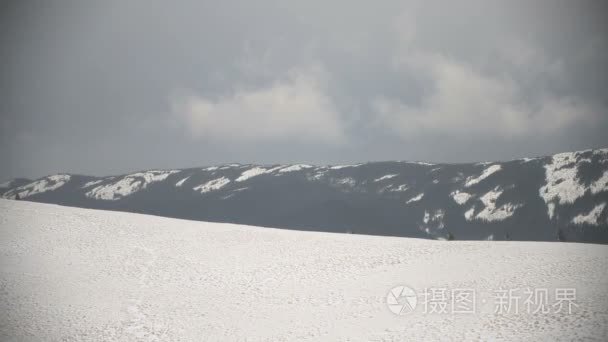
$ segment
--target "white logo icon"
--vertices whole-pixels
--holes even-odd
[[[413,312],[416,307],[417,303],[417,297],[416,292],[412,289],[406,286],[397,286],[390,290],[386,298],[386,302],[389,309],[393,313],[398,315],[402,315]]]

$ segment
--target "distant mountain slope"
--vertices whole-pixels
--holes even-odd
[[[202,168],[142,171],[126,175],[99,178],[79,175],[58,174],[31,181],[20,179],[0,185],[1,197],[81,207],[135,212],[187,219],[236,223],[304,230],[432,238],[553,241],[557,240],[608,243],[608,149],[598,149],[504,162],[489,162],[470,164],[434,164],[418,162],[376,162],[352,165],[318,166],[301,164],[289,165],[250,165],[232,164]]]

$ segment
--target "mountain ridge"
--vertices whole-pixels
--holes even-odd
[[[363,234],[431,238],[436,239],[493,240],[570,241],[608,243],[608,148],[603,148],[497,162],[456,163],[435,163],[400,161],[371,162],[345,165],[276,164],[268,165],[233,163],[196,168],[134,171],[128,174],[100,177],[62,173],[31,180],[18,179],[0,184],[0,197],[11,199],[17,197],[31,201],[97,209],[115,210],[205,221],[226,222],[302,230],[349,232]]]

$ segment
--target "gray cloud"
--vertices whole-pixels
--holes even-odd
[[[216,99],[209,99],[193,94],[177,94],[173,96],[172,103],[173,112],[190,132],[194,138],[215,140],[222,142],[237,142],[248,143],[262,141],[299,141],[317,144],[340,144],[345,142],[344,125],[331,97],[325,93],[325,72],[317,67],[291,70],[285,77],[263,87],[250,89],[242,86],[228,94],[220,96]]]
[[[410,1],[355,2],[338,0],[291,3],[272,1],[179,1],[118,1],[96,2],[90,1],[11,1],[0,9],[0,41],[3,46],[0,68],[0,179],[18,176],[36,177],[59,171],[93,174],[107,174],[147,168],[196,166],[224,162],[286,162],[335,163],[390,159],[409,159],[439,161],[464,161],[512,158],[608,145],[608,93],[607,82],[608,48],[603,3],[588,1],[467,1],[447,6],[444,2]]]
[[[605,108],[594,108],[577,96],[560,96],[550,91],[545,90],[532,99],[526,98],[524,80],[511,74],[501,75],[493,75],[479,67],[437,53],[421,50],[411,47],[396,58],[397,70],[406,69],[410,72],[425,74],[430,81],[431,89],[421,99],[419,103],[411,104],[399,98],[388,98],[381,96],[374,100],[372,106],[380,121],[408,139],[424,134],[429,134],[443,137],[460,136],[471,136],[479,139],[498,138],[523,138],[527,136],[540,134],[544,136],[558,133],[575,125],[589,126],[596,124]],[[514,64],[518,68],[528,69],[527,76],[558,79],[561,75],[560,63],[542,59],[534,49],[521,44],[503,50],[505,60]]]

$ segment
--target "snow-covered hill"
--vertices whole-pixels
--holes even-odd
[[[97,177],[63,174],[53,175],[32,181],[20,179],[0,185],[1,197],[90,208],[117,210],[196,220],[245,224],[294,229],[442,239],[451,236],[458,240],[494,240],[571,241],[608,243],[608,149],[598,149],[504,162],[489,162],[470,164],[434,164],[418,162],[378,162],[338,166],[232,164],[201,168],[142,171],[120,176]]]
[[[537,242],[438,241],[405,238],[290,231],[229,224],[198,222],[127,213],[83,209],[19,201],[0,200],[0,341],[343,341],[524,340],[535,341],[606,340],[608,323],[608,245]],[[462,313],[462,306],[452,307],[452,296],[458,289],[475,291],[474,312]],[[526,306],[526,290],[548,294],[546,305]],[[415,292],[417,302],[412,311],[404,310],[404,300],[413,300],[402,289],[403,284]],[[500,305],[504,291],[514,291],[509,297],[510,303],[517,296],[518,310]]]

